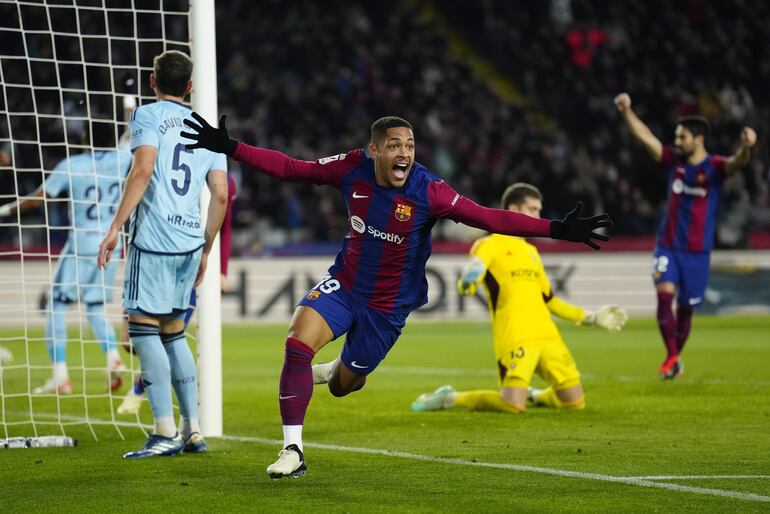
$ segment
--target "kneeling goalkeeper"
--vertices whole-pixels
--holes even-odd
[[[499,373],[500,391],[482,390],[458,392],[448,385],[420,396],[412,405],[414,412],[436,410],[460,406],[473,410],[519,413],[524,411],[528,398],[536,406],[582,409],[586,403],[578,369],[570,351],[562,340],[551,314],[583,325],[597,325],[610,331],[621,331],[627,319],[626,311],[616,306],[605,306],[594,312],[570,304],[554,296],[537,249],[520,237],[493,234],[475,241],[470,253],[470,260],[463,270],[458,286],[461,295],[475,295],[477,283],[484,282],[492,323],[495,352]],[[542,197],[537,187],[524,183],[516,183],[507,188],[502,199],[502,208],[536,217],[541,215]],[[535,371],[550,385],[545,390],[528,387]]]

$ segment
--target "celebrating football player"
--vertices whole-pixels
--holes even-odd
[[[293,316],[285,346],[285,358],[279,385],[279,399],[285,445],[276,462],[267,467],[269,477],[277,478],[303,475],[306,469],[302,443],[302,428],[314,383],[327,383],[333,396],[343,396],[363,388],[367,375],[376,368],[396,342],[409,314],[427,302],[426,262],[431,252],[431,229],[438,218],[446,218],[498,233],[538,237],[549,237],[585,243],[596,249],[600,248],[593,240],[606,241],[608,237],[593,230],[612,225],[607,215],[581,218],[581,204],[561,221],[549,221],[510,211],[485,208],[462,196],[415,160],[415,140],[411,124],[402,118],[390,116],[379,119],[371,127],[371,138],[366,151],[359,149],[311,162],[293,159],[279,152],[253,147],[230,138],[222,115],[218,129],[213,128],[200,116],[193,114],[198,123],[184,121],[194,131],[181,134],[195,141],[187,149],[205,148],[226,154],[256,170],[283,180],[331,185],[341,191],[349,211],[350,230],[334,263],[318,284],[302,299]],[[347,337],[339,359],[311,368],[313,356],[328,343],[345,333]]]
[[[738,150],[730,157],[709,154],[704,146],[711,127],[706,119],[699,116],[686,116],[678,119],[675,130],[674,147],[665,146],[639,118],[632,109],[630,95],[621,92],[615,99],[615,104],[634,137],[642,143],[647,151],[668,173],[668,196],[666,212],[659,230],[653,261],[653,278],[657,291],[657,319],[667,355],[659,370],[662,379],[674,379],[684,371],[680,357],[690,332],[694,309],[703,304],[709,271],[710,254],[713,246],[716,215],[724,179],[746,165],[750,156],[750,150],[757,140],[756,132],[747,126],[742,129]],[[677,303],[676,316],[672,309],[675,296]]]

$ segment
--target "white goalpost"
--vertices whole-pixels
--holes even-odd
[[[66,247],[69,232],[75,233],[69,196],[74,184],[72,177],[60,196],[41,194],[57,164],[80,153],[115,152],[121,134],[126,130],[129,112],[124,110],[124,101],[146,104],[155,100],[149,84],[153,56],[171,48],[190,53],[194,62],[192,107],[213,123],[217,115],[214,0],[0,0],[0,215],[0,262],[0,439],[68,434],[77,438],[124,437],[125,429],[146,430],[153,420],[146,401],[139,414],[121,415],[116,412],[140,365],[132,354],[119,350],[129,372],[123,373],[123,387],[110,390],[108,363],[100,341],[88,325],[93,309],[82,302],[71,303],[66,315],[67,333],[66,361],[72,390],[41,392],[39,387],[52,374],[52,363],[47,350],[45,325],[52,308],[50,300],[55,286],[75,288],[81,297],[80,265],[75,267],[77,278],[66,284],[58,271],[63,246],[84,262],[91,258]],[[215,244],[209,258],[207,276],[198,291],[197,338],[201,428],[205,436],[222,436],[221,333],[219,277],[219,246]],[[119,262],[115,283],[102,279],[103,288],[113,295],[101,312],[119,335],[124,317],[121,306],[124,261],[123,252],[112,255]],[[119,196],[117,187],[108,193],[95,186],[93,196],[97,206],[88,212],[98,218],[114,211]],[[4,214],[2,206],[21,202],[26,209]],[[207,211],[208,193],[204,188],[203,217]],[[102,143],[104,134],[112,134],[111,143]]]
[[[220,260],[219,234],[208,257],[207,272],[199,288],[198,325],[198,347],[199,409],[201,428],[204,436],[222,436],[222,378]],[[214,0],[191,0],[190,32],[191,36],[191,55],[194,62],[193,79],[192,107],[212,124],[216,125],[218,115],[217,108],[217,86]],[[210,196],[208,189],[204,188],[201,200],[202,221],[204,225]]]

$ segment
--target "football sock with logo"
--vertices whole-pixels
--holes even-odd
[[[48,314],[45,331],[46,346],[52,363],[61,369],[63,365],[66,371],[66,353],[67,335],[66,316],[68,308],[68,303],[54,301],[49,305],[50,311]]]
[[[198,401],[195,362],[183,331],[175,333],[159,335],[165,349],[170,367],[171,380],[179,405],[180,413],[183,421],[181,425],[183,436],[188,438],[191,432],[190,423],[192,419],[197,426],[198,412]]]
[[[685,345],[690,333],[692,324],[692,318],[695,310],[692,307],[679,305],[677,309],[677,326],[676,337],[678,352],[681,353]]]
[[[658,303],[657,306],[657,321],[659,326],[660,332],[667,350],[667,356],[669,357],[678,355],[676,332],[677,328],[677,323],[672,309],[672,305],[674,297],[674,293],[658,291],[657,296]]]
[[[513,413],[519,413],[523,411],[505,401],[500,395],[500,391],[488,390],[476,390],[456,393],[454,401],[456,406],[462,406],[474,411],[489,411]]]
[[[88,304],[87,309],[87,320],[97,340],[99,341],[101,349],[106,353],[111,354],[113,361],[117,352],[116,337],[114,327],[110,324],[105,315],[103,304]]]
[[[310,347],[297,339],[289,337],[286,341],[284,365],[281,372],[279,386],[279,402],[282,421],[284,428],[284,447],[290,444],[297,444],[302,449],[301,429],[313,389],[313,380],[311,363],[315,353]]]
[[[155,430],[157,434],[168,437],[173,437],[176,432],[176,427],[173,421],[173,409],[171,391],[171,373],[169,361],[161,341],[158,327],[150,324],[129,322],[129,336],[140,361],[142,378],[155,421]]]

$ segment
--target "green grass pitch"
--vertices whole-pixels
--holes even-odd
[[[0,450],[0,512],[243,512],[402,512],[768,512],[770,508],[770,318],[695,318],[693,334],[684,355],[685,373],[681,379],[663,383],[656,374],[664,352],[653,320],[632,320],[621,334],[610,334],[599,329],[559,325],[583,373],[588,409],[573,412],[531,408],[523,416],[458,410],[416,414],[408,409],[415,396],[449,382],[459,390],[497,387],[488,323],[409,323],[393,351],[360,392],[341,399],[333,398],[324,387],[316,387],[305,424],[307,475],[299,479],[271,481],[264,468],[273,461],[281,445],[267,441],[281,438],[277,385],[282,359],[286,326],[225,326],[223,339],[224,427],[227,438],[209,440],[211,453],[125,462],[120,455],[141,446],[145,437],[138,429],[124,428],[125,441],[112,428],[97,426],[98,443],[82,425],[70,427],[81,443],[77,448]],[[6,372],[2,380],[6,394],[28,384],[20,373]],[[110,419],[107,403],[89,403],[91,417]],[[23,407],[7,400],[3,406],[7,422],[21,415]],[[330,344],[318,357],[328,361],[342,348],[340,341]],[[87,380],[90,393],[103,391],[103,376]],[[30,359],[45,359],[42,343],[34,343]],[[99,357],[95,346],[72,359]],[[149,408],[145,404],[142,419],[149,423]],[[76,390],[83,379],[74,373]]]

